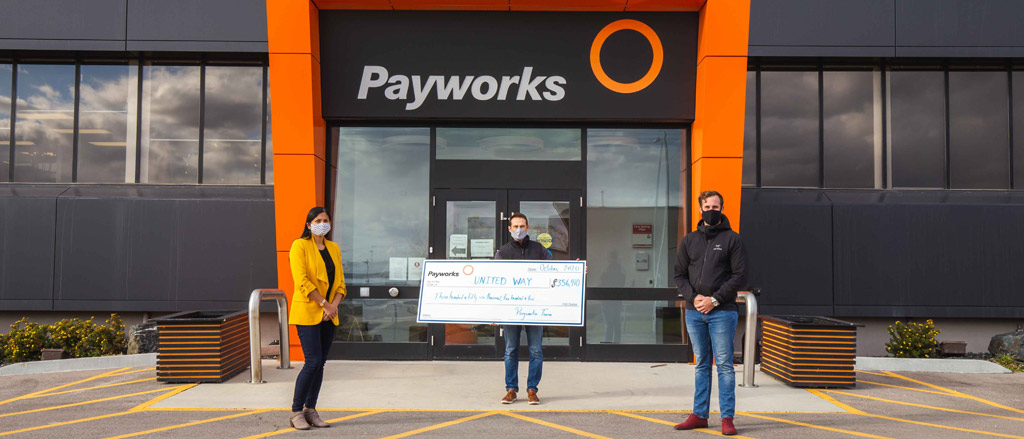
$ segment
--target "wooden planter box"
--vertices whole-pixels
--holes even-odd
[[[762,332],[761,370],[787,384],[796,387],[853,387],[857,384],[854,369],[856,350],[856,328],[861,325],[824,317],[794,316],[760,316]]]
[[[158,326],[157,381],[170,383],[221,382],[226,381],[248,367],[250,351],[248,318],[247,311],[188,311],[162,317],[155,320]]]

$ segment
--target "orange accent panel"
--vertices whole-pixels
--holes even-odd
[[[278,251],[288,251],[292,243],[301,233],[306,215],[311,208],[322,205],[324,197],[325,162],[312,155],[298,155],[274,154],[275,174],[275,189],[276,247]]]
[[[747,59],[738,57],[710,57],[703,60],[697,67],[697,80],[695,120],[692,126],[691,158],[695,161],[703,157],[742,157],[746,98],[745,94],[747,65]]]
[[[316,154],[323,159],[325,146],[325,123],[321,115],[320,78],[320,65],[310,54],[270,54],[270,81],[273,85],[272,90],[271,111],[274,116],[273,142],[275,154]]]
[[[694,231],[701,217],[698,201],[699,194],[706,190],[714,190],[722,194],[724,201],[724,213],[728,217],[732,230],[739,232],[740,218],[742,163],[742,158],[703,158],[693,164],[693,189],[692,196],[693,206],[691,219]]]
[[[268,43],[269,53],[293,53],[312,54],[319,60],[318,15],[317,7],[311,1],[303,0],[266,0],[267,9],[268,35]]]
[[[320,10],[340,10],[351,9],[374,10],[389,10],[393,9],[391,3],[387,0],[313,0]]]
[[[515,11],[612,11],[621,12],[625,10],[627,1],[623,0],[572,0],[568,1],[534,0],[509,0],[510,10]]]
[[[391,0],[391,4],[395,10],[475,10],[479,11],[484,10],[500,10],[507,11],[509,8],[507,0]]]
[[[727,56],[746,57],[748,52],[749,19],[750,11],[750,0],[709,0],[700,11],[700,22],[698,38],[698,63],[706,57],[715,56]]]
[[[695,12],[700,10],[708,0],[629,0],[624,11],[676,11]]]

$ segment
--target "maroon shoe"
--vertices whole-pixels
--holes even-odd
[[[733,422],[733,418],[729,417],[725,417],[721,419],[722,423],[722,435],[736,435],[737,431],[735,427]]]
[[[681,423],[674,426],[674,430],[689,430],[697,428],[708,428],[708,420],[691,413],[685,421]]]

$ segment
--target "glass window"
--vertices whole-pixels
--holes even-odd
[[[207,66],[205,73],[203,184],[260,184],[263,75],[263,67],[243,67]]]
[[[748,71],[746,85],[744,139],[742,177],[742,186],[756,186],[756,171],[757,167],[756,154],[756,96],[757,92],[756,87],[756,71]]]
[[[587,344],[683,344],[682,308],[674,301],[631,301],[609,300],[588,300],[586,310]]]
[[[137,101],[137,66],[121,65],[81,65],[79,115],[78,165],[77,182],[134,182],[135,176]]]
[[[879,71],[824,71],[823,76],[824,156],[824,186],[831,188],[881,188],[882,144],[881,77]]]
[[[891,152],[890,183],[892,188],[941,188],[945,186],[944,164],[945,160],[945,94],[944,73],[940,71],[889,71],[888,76],[888,144]]]
[[[679,183],[688,181],[687,169],[681,169],[681,164],[689,159],[684,140],[688,132],[680,129],[593,129],[587,131],[587,248],[589,269],[588,286],[601,287],[673,287],[672,274],[678,230],[685,230],[686,217],[681,200],[688,190]],[[647,264],[636,263],[640,259],[647,259]]]
[[[267,77],[266,106],[266,130],[265,134],[266,144],[266,169],[265,180],[266,184],[272,185],[274,184],[273,173],[273,148],[271,98],[269,76]]]
[[[339,308],[339,325],[337,329],[335,342],[345,342],[424,343],[427,339],[427,323],[416,323],[418,304],[417,299],[349,299],[342,302]]]
[[[69,65],[19,64],[15,129],[15,143],[16,157],[13,181],[28,182],[71,182],[73,133],[75,66]]]
[[[951,71],[949,75],[950,187],[956,189],[1007,189],[1009,184],[1008,81],[1008,74],[1004,71]]]
[[[140,174],[142,183],[198,183],[198,167],[200,107],[200,66],[145,65],[143,69],[143,105],[141,123],[141,165]]]
[[[818,71],[761,71],[761,168],[762,186],[792,187],[819,187],[819,142]]]
[[[409,276],[408,280],[390,278],[389,265],[402,259],[411,264],[428,255],[430,128],[358,128],[331,128],[331,140],[338,150],[336,198],[333,218],[336,226],[333,236],[340,244],[342,252],[342,262],[347,282],[354,285],[381,284],[418,285],[420,276]]]
[[[437,160],[511,160],[564,161],[581,160],[581,131],[576,129],[520,128],[437,128],[437,137],[436,156]]]
[[[10,146],[11,110],[12,64],[0,64],[0,182],[4,182],[9,181],[10,161]]]
[[[1019,190],[1024,189],[1024,72],[1018,71],[1014,71],[1012,75],[1013,87],[1013,113],[1014,153],[1013,151],[1014,162],[1013,166],[1014,172],[1014,187]],[[0,78],[2,78],[2,71],[0,71]],[[0,130],[0,137],[4,133]],[[2,93],[2,88],[0,88],[0,93]]]

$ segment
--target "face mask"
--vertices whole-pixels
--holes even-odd
[[[512,236],[514,240],[519,241],[523,240],[526,237],[528,233],[526,229],[513,229],[515,230],[511,231],[511,236]]]
[[[702,218],[705,224],[711,226],[719,224],[721,221],[723,216],[721,212],[716,210],[708,210],[702,212]]]
[[[310,225],[311,232],[315,235],[320,236],[324,236],[330,231],[331,227],[329,223],[319,223]]]

